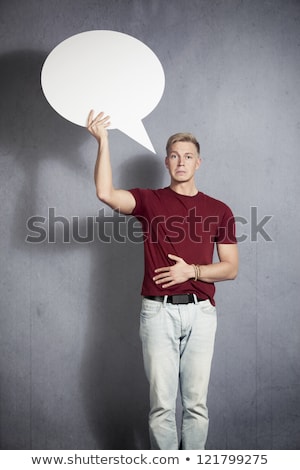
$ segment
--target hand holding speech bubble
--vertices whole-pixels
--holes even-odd
[[[95,30],[80,33],[65,40],[53,49],[44,62],[41,74],[41,84],[46,99],[56,112],[68,120],[78,125],[86,127],[89,110],[103,111],[110,115],[111,121],[110,129],[118,129],[154,153],[154,148],[141,120],[152,112],[159,102],[164,92],[165,80],[163,68],[158,58],[150,48],[135,38],[120,32],[105,30]]]

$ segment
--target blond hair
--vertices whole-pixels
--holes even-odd
[[[177,142],[189,142],[193,143],[196,147],[198,155],[200,155],[200,145],[196,138],[193,134],[189,133],[177,133],[171,136],[170,136],[167,142],[166,147],[166,148],[167,155],[171,146],[172,145]]]

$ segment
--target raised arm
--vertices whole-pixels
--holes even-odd
[[[110,159],[109,145],[107,128],[110,124],[109,120],[109,116],[105,116],[103,112],[94,117],[94,111],[91,111],[88,118],[88,130],[96,139],[98,143],[98,150],[94,173],[95,184],[97,197],[113,209],[125,214],[131,214],[136,204],[134,197],[129,191],[120,189],[115,189],[113,185],[112,171]]]

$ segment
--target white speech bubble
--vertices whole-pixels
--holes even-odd
[[[155,151],[142,121],[158,104],[163,94],[165,85],[165,78],[163,68],[158,58],[150,48],[136,38],[120,32],[105,30],[95,30],[78,34],[67,39],[54,48],[48,56],[43,66],[41,74],[41,85],[46,98],[55,111],[68,120],[81,126],[87,126],[87,117],[91,108],[98,112],[103,111],[111,116],[111,129],[118,129],[154,153]]]

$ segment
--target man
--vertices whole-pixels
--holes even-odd
[[[135,215],[141,222],[144,233],[145,270],[142,291],[143,298],[140,319],[140,335],[142,342],[145,371],[150,384],[150,405],[149,422],[151,449],[179,449],[175,416],[177,391],[179,382],[183,409],[180,449],[204,449],[208,430],[207,395],[217,320],[214,297],[216,281],[235,279],[238,269],[238,256],[233,215],[228,206],[198,191],[195,184],[195,173],[201,164],[199,142],[190,134],[176,134],[168,139],[165,163],[171,178],[169,187],[157,190],[142,189],[122,190],[113,187],[107,130],[110,118],[101,113],[95,117],[92,110],[88,119],[88,130],[97,139],[99,146],[95,170],[95,184],[98,198],[120,213]],[[216,245],[219,261],[213,264],[213,252]]]

